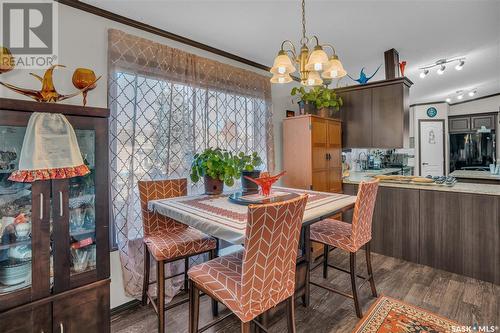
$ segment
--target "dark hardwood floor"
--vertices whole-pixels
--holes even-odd
[[[500,286],[447,272],[389,257],[373,254],[372,261],[377,288],[379,293],[416,305],[466,325],[474,324],[500,326]],[[344,333],[351,332],[358,320],[355,314],[353,301],[313,286],[311,286],[311,306],[306,310],[298,299],[296,303],[296,326],[298,332],[333,332]],[[156,332],[157,323],[155,314],[150,305],[126,311],[112,317],[112,332],[120,333],[147,332]],[[167,312],[167,332],[187,332],[188,314],[188,305],[184,304]],[[330,269],[329,280],[333,285],[350,291],[349,275]],[[206,332],[239,332],[239,323],[233,316]],[[211,320],[210,301],[205,295],[201,298],[200,317],[200,326]],[[370,289],[367,283],[359,293],[364,314],[375,298],[370,297]],[[348,255],[336,249],[330,256],[330,262],[348,267]],[[286,332],[286,321],[283,314],[278,321],[271,327],[270,332]],[[364,251],[358,251],[358,272],[365,272]],[[312,275],[314,280],[321,279],[321,268],[317,268]]]

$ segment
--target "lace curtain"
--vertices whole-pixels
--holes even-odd
[[[274,158],[270,83],[267,77],[195,55],[116,30],[109,30],[108,103],[111,110],[110,127],[110,170],[112,205],[112,216],[115,226],[117,244],[119,248],[126,294],[137,297],[141,294],[143,271],[142,225],[137,185],[137,180],[147,180],[189,177],[189,166],[195,153],[209,147],[219,147],[234,151],[257,152],[262,156],[269,170],[274,170]],[[173,297],[180,287],[182,279],[181,275],[176,281],[167,280],[166,288],[168,297]],[[170,275],[182,272],[183,265],[167,265],[166,274]],[[200,191],[202,184],[189,184],[191,194]]]

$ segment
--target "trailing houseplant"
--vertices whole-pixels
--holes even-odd
[[[256,151],[251,154],[245,154],[244,152],[240,152],[237,156],[238,163],[237,161],[238,168],[241,172],[241,183],[243,192],[249,192],[258,191],[258,185],[248,180],[245,176],[252,178],[257,178],[260,176],[261,170],[256,169],[263,163],[262,159],[258,155]]]
[[[224,184],[231,187],[234,183],[234,179],[240,177],[241,173],[239,169],[239,158],[230,152],[219,148],[209,148],[200,153],[194,155],[194,159],[191,165],[191,171],[190,178],[195,183],[199,181],[202,177],[204,178],[205,192],[207,194],[218,194],[222,193]]]
[[[294,87],[291,92],[291,96],[299,96],[300,100],[307,105],[313,105],[316,109],[318,111],[317,114],[324,117],[334,117],[337,110],[338,112],[343,103],[342,98],[337,95],[334,90],[328,88],[324,86],[318,86],[307,90],[303,87]]]

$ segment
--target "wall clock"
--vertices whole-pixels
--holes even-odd
[[[437,114],[437,109],[435,107],[431,107],[427,109],[426,113],[428,117],[432,118],[436,116]]]

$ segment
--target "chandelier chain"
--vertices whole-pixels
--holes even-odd
[[[302,38],[305,39],[306,37],[306,30],[305,7],[305,0],[302,0]]]

